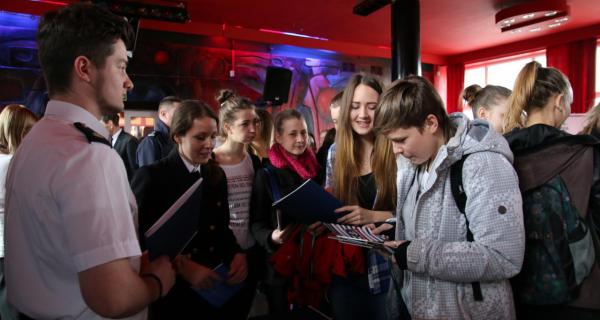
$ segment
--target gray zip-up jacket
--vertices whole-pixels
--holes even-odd
[[[512,166],[513,156],[505,139],[489,127],[488,123],[478,120],[471,122],[462,114],[456,113],[451,116],[451,122],[457,129],[455,135],[438,152],[427,178],[423,180],[418,168],[400,156],[398,160],[398,198],[396,239],[405,239],[411,241],[406,250],[406,268],[404,272],[402,294],[413,319],[515,319],[515,313],[512,292],[508,279],[520,272],[524,254],[524,230],[522,214],[522,202],[517,176]],[[463,167],[462,178],[467,200],[465,212],[475,241],[468,243],[465,216],[459,212],[451,191],[450,176],[450,166],[469,153]],[[475,301],[471,283],[479,281],[483,295],[483,301]]]

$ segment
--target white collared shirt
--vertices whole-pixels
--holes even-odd
[[[7,281],[9,302],[22,312],[33,318],[54,319],[102,319],[86,305],[80,290],[78,273],[96,266],[119,259],[128,258],[134,271],[138,273],[141,254],[137,236],[137,208],[134,196],[129,186],[125,168],[119,155],[103,143],[91,142],[72,124],[79,121],[108,139],[108,133],[100,121],[82,107],[55,100],[48,102],[45,115],[32,129],[22,142],[14,157],[8,172],[6,188],[5,274]],[[146,315],[145,311],[132,318],[143,319]]]
[[[198,172],[201,173],[201,164],[195,166],[179,154],[179,155],[187,169],[190,173],[194,172]]]
[[[114,135],[113,133],[111,140],[110,139],[113,149],[114,147],[119,135],[120,135],[123,130],[123,129],[120,128]]]

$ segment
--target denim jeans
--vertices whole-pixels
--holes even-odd
[[[335,320],[369,319],[376,320],[385,319],[386,315],[386,293],[375,295],[371,294],[369,288],[367,274],[351,275],[347,277],[333,277],[329,292],[329,297],[332,307]]]

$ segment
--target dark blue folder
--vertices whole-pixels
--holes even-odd
[[[343,206],[342,203],[317,183],[309,179],[293,191],[272,204],[273,206],[281,211],[286,221],[290,220],[306,224],[311,224],[318,221],[329,223],[335,223],[338,218],[342,217],[345,213],[336,213],[333,211]],[[281,228],[288,224],[280,222]]]
[[[195,288],[194,289],[198,294],[216,308],[220,308],[224,304],[235,294],[244,286],[244,281],[238,284],[232,285],[227,284],[225,281],[228,277],[229,269],[225,264],[221,264],[213,269],[222,279],[222,281],[215,284],[212,289],[207,290],[203,290]]]
[[[150,262],[161,255],[168,255],[171,261],[181,252],[196,234],[198,225],[201,205],[202,188],[200,186],[202,179],[200,179],[189,188],[145,234],[146,239],[145,243],[148,250]]]

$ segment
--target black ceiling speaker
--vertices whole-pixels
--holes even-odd
[[[267,69],[265,84],[263,92],[263,100],[269,102],[273,105],[280,105],[287,102],[289,94],[291,83],[292,75],[292,71],[285,68],[269,66]]]

